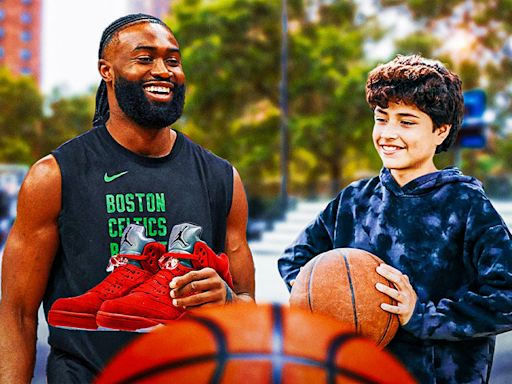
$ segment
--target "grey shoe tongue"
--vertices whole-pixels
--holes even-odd
[[[174,226],[171,231],[169,238],[168,247],[168,252],[181,253],[193,253],[194,246],[197,241],[200,240],[200,236],[202,233],[202,228],[196,225],[187,223],[183,223]],[[189,267],[193,267],[189,259],[179,259],[182,264]]]
[[[155,241],[155,240],[151,238],[147,238],[146,235],[145,227],[140,225],[134,224],[130,224],[123,232],[120,243],[120,254],[134,254],[138,255],[142,254],[144,248],[147,243]],[[128,263],[141,267],[138,261],[129,259]]]

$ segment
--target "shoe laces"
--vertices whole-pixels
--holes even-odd
[[[143,261],[145,260],[150,256],[146,254],[137,255],[139,254],[118,254],[110,257],[108,265],[106,269],[107,272],[112,272],[117,268],[128,264],[130,260]]]

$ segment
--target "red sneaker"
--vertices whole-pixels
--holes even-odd
[[[111,257],[106,272],[111,272],[103,281],[82,295],[68,298],[60,298],[53,303],[48,315],[48,323],[53,326],[63,328],[97,330],[96,317],[97,312],[104,301],[121,297],[127,294],[134,288],[152,277],[159,269],[158,260],[166,250],[164,245],[153,240],[145,237],[145,227],[131,224],[124,231],[121,239],[120,254]]]
[[[173,306],[170,294],[169,282],[175,277],[183,275],[193,270],[197,270],[207,267],[214,268],[233,290],[233,283],[229,268],[229,261],[225,254],[216,255],[205,242],[197,240],[199,234],[198,227],[190,224],[181,224],[175,226],[172,231],[169,243],[170,252],[164,254],[159,261],[161,270],[145,283],[137,287],[129,294],[121,298],[107,301],[103,303],[96,317],[97,324],[102,327],[122,330],[139,331],[180,318],[185,314],[186,310]],[[185,234],[186,241],[182,241],[178,237],[174,238],[177,233]],[[193,253],[185,253],[184,244],[189,248],[193,247]],[[194,235],[190,236],[191,231],[195,231]],[[180,241],[181,247],[175,243]]]

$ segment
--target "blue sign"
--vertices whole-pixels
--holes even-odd
[[[461,128],[458,134],[456,145],[462,148],[471,148],[478,149],[486,147],[486,136],[487,124],[483,117],[486,109],[486,95],[484,91],[480,89],[476,89],[464,92],[464,114]]]

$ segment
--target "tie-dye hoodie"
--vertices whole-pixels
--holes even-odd
[[[419,299],[409,322],[401,328],[388,347],[422,383],[479,383],[488,381],[494,351],[495,335],[512,329],[512,244],[509,230],[486,196],[477,179],[463,175],[457,168],[448,168],[417,178],[400,188],[387,169],[383,169],[378,177],[354,182],[338,194],[285,252],[278,262],[279,270],[289,289],[301,266],[316,255],[334,248],[350,247],[367,250],[408,275]]]

